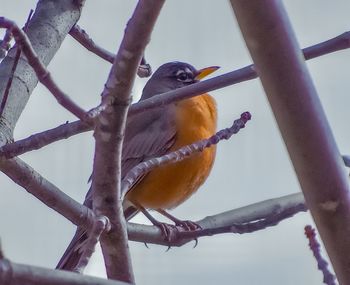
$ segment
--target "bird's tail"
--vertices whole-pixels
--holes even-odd
[[[75,234],[73,238],[56,267],[56,269],[71,271],[76,271],[78,263],[82,254],[84,250],[84,245],[86,241],[88,236],[86,232],[82,228],[78,227]],[[123,209],[125,217],[127,221],[134,217],[139,211],[138,209],[134,207],[131,203],[123,203]]]

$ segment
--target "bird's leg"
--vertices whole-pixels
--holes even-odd
[[[160,222],[157,220],[151,215],[149,213],[145,208],[139,205],[138,206],[137,206],[139,209],[151,222],[151,223],[159,228],[164,236],[166,241],[170,243],[172,239],[171,238],[171,229],[175,226]]]
[[[176,226],[180,226],[181,227],[188,231],[192,231],[201,229],[200,225],[192,221],[188,220],[181,220],[173,216],[164,210],[162,209],[158,209],[157,212],[158,212],[169,219],[174,222]]]

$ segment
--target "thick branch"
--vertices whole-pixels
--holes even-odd
[[[81,119],[85,119],[85,111],[81,108],[68,97],[59,87],[52,78],[50,73],[47,69],[45,65],[41,62],[33,48],[31,44],[29,39],[24,31],[23,31],[12,21],[3,17],[0,17],[0,27],[10,29],[12,33],[17,44],[26,57],[29,64],[34,70],[39,80],[54,96],[58,102],[60,104],[65,108]]]
[[[126,282],[108,280],[100,278],[83,275],[66,271],[48,269],[40,267],[19,264],[17,263],[13,263],[6,259],[0,259],[0,284],[23,285],[48,285],[46,284],[55,285],[123,285],[131,284]]]
[[[42,202],[65,217],[73,223],[84,228],[90,228],[94,223],[95,216],[91,210],[77,202],[60,190],[54,185],[43,177],[27,164],[18,158],[7,160],[0,160],[0,170],[16,183],[24,188],[25,190],[33,195]]]
[[[168,92],[157,96],[157,101],[152,98],[132,105],[129,110],[129,116],[134,112],[138,112],[145,111],[149,108],[154,108],[160,105],[173,102],[182,98],[184,93],[187,97],[199,95],[210,90],[213,90],[227,86],[227,82],[225,78],[230,77],[231,84],[235,84],[245,80],[256,78],[251,66],[247,66],[247,67],[195,84],[196,88],[190,86],[178,89],[178,97],[171,97],[175,94]],[[93,129],[92,125],[79,121],[65,124],[47,131],[51,133],[46,136],[45,131],[22,140],[7,145],[0,148],[0,156],[4,155],[9,158],[16,156],[35,149],[38,149],[58,140],[65,139],[77,134],[91,130]],[[315,57],[320,56],[333,52],[349,48],[350,44],[350,32],[347,32],[332,39],[304,49],[304,53],[307,60]],[[145,105],[142,105],[145,101],[149,102]],[[253,71],[254,76],[250,76]],[[196,89],[200,86],[199,90]]]
[[[316,91],[304,62],[287,15],[281,2],[277,0],[230,0],[248,48],[255,64],[289,153],[303,191],[307,205],[310,210],[331,260],[340,284],[350,284],[350,256],[347,252],[350,252],[350,197],[348,178],[339,152]]]
[[[28,28],[27,35],[32,45],[33,49],[42,63],[47,66],[58,49],[68,32],[78,19],[80,15],[81,6],[75,5],[75,1],[71,0],[53,1],[45,1],[41,0],[38,3],[34,14],[29,23]],[[13,130],[16,123],[28,100],[30,95],[37,83],[37,78],[32,68],[25,59],[21,57],[15,72],[7,102],[0,120],[0,145],[4,144],[12,138]],[[2,102],[4,91],[10,75],[13,64],[14,56],[17,48],[13,48],[8,54],[4,60],[0,63],[0,102]]]
[[[141,61],[146,46],[150,39],[150,35],[165,0],[140,0],[137,5],[133,14],[126,27],[125,34],[114,62],[103,92],[101,105],[106,106],[96,119],[96,126],[94,134],[96,140],[94,162],[92,186],[93,190],[93,207],[97,215],[105,215],[111,220],[112,228],[108,233],[101,236],[101,246],[105,261],[107,276],[113,279],[121,280],[133,283],[134,281],[130,256],[128,250],[126,224],[122,208],[120,187],[121,183],[121,161],[122,143],[128,110],[131,99],[131,92],[137,69]]]

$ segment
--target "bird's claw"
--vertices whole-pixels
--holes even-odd
[[[183,220],[185,221],[180,220],[176,222],[176,226],[179,226],[183,228],[184,230],[189,231],[193,231],[203,229],[198,224],[192,221],[188,220]]]

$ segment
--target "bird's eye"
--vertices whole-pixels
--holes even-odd
[[[178,81],[187,82],[192,82],[193,80],[193,78],[186,72],[182,70],[181,70],[176,73],[176,77]]]

